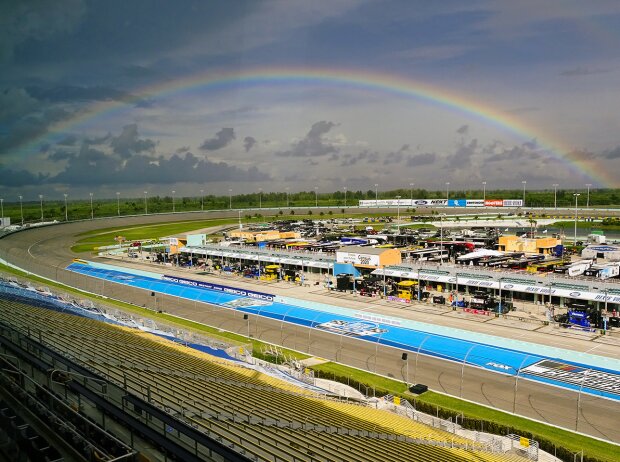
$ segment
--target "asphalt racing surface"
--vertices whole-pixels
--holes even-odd
[[[573,389],[556,386],[528,379],[525,375],[516,375],[494,372],[477,366],[445,360],[437,356],[415,353],[410,349],[406,360],[401,359],[405,346],[400,344],[392,346],[351,335],[343,335],[338,325],[327,325],[327,329],[310,328],[302,323],[292,324],[273,317],[260,316],[247,309],[250,320],[243,320],[243,313],[219,305],[175,297],[161,293],[153,297],[150,290],[90,277],[65,269],[75,257],[84,257],[84,254],[74,255],[69,249],[80,232],[110,227],[213,218],[224,216],[235,217],[236,211],[211,214],[188,213],[169,215],[128,217],[79,222],[31,229],[6,236],[0,240],[0,258],[32,272],[82,289],[156,309],[163,309],[167,312],[226,330],[250,335],[263,340],[411,383],[423,383],[435,390],[607,440],[620,443],[620,402],[608,397],[594,394],[597,390],[579,394],[582,384],[572,383]],[[563,365],[537,362],[539,367],[528,371],[533,375],[545,375],[545,370],[561,368],[563,374],[570,371]],[[541,345],[540,359],[544,360],[545,347]],[[487,361],[503,365],[502,361]],[[576,367],[569,362],[568,367]]]

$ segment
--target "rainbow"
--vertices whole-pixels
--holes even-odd
[[[210,91],[230,89],[234,86],[326,85],[362,89],[366,91],[381,92],[418,99],[450,110],[460,112],[528,140],[536,139],[538,146],[547,151],[549,155],[559,160],[575,173],[588,176],[599,185],[605,187],[612,187],[616,181],[611,173],[586,156],[580,156],[579,152],[537,128],[529,126],[512,114],[496,109],[437,86],[388,74],[354,70],[275,68],[259,68],[236,73],[230,72],[209,72],[157,83],[143,88],[136,92],[138,96],[119,101],[107,101],[94,104],[79,114],[55,125],[45,134],[29,142],[21,148],[22,152],[33,151],[42,144],[57,141],[63,136],[85,123],[131,106],[146,99],[162,98],[178,93],[199,88]]]

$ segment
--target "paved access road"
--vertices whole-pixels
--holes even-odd
[[[251,335],[264,340],[412,383],[425,383],[432,389],[508,411],[620,443],[619,406],[617,402],[571,391],[487,371],[422,355],[409,354],[406,361],[401,360],[401,351],[384,345],[372,344],[340,335],[290,325],[276,320],[250,316],[249,322],[244,321],[240,313],[214,306],[166,296],[152,296],[150,292],[90,278],[63,270],[75,256],[69,250],[78,233],[98,228],[197,219],[205,216],[193,213],[155,216],[144,216],[81,222],[28,230],[10,235],[0,240],[0,257],[37,274],[97,293],[165,311],[224,329],[244,334],[250,331]],[[584,340],[555,337],[562,347],[585,351]],[[467,328],[468,322],[451,319],[452,323],[458,322],[457,327]],[[551,336],[539,333],[542,344],[550,341]],[[616,356],[613,346],[605,345],[611,356]],[[438,316],[428,315],[427,322],[433,322]],[[537,333],[528,332],[528,340],[535,338]],[[289,293],[293,297],[302,298],[299,293]],[[506,330],[505,335],[510,337],[511,330]],[[234,211],[227,214],[232,217],[236,215]],[[425,313],[415,313],[418,318]]]

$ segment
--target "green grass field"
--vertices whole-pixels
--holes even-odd
[[[75,252],[84,252],[93,251],[96,247],[117,244],[116,236],[123,236],[127,241],[149,239],[155,239],[204,228],[236,223],[235,219],[213,219],[209,220],[184,221],[172,223],[153,224],[145,226],[141,225],[109,228],[86,232],[77,236],[83,238],[79,240],[70,249]]]

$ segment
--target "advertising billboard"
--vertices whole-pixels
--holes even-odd
[[[503,207],[503,205],[504,201],[501,199],[488,199],[484,201],[484,206],[487,207]]]
[[[524,201],[515,199],[508,200],[504,199],[489,199],[485,200],[479,199],[474,200],[458,199],[390,199],[387,200],[384,199],[380,200],[359,200],[359,207],[446,207],[444,206],[453,207],[522,207]]]
[[[466,207],[484,207],[485,205],[485,201],[483,200],[467,200],[466,203]]]
[[[466,205],[467,201],[464,199],[451,199],[447,201],[448,206],[451,207],[466,207]]]

